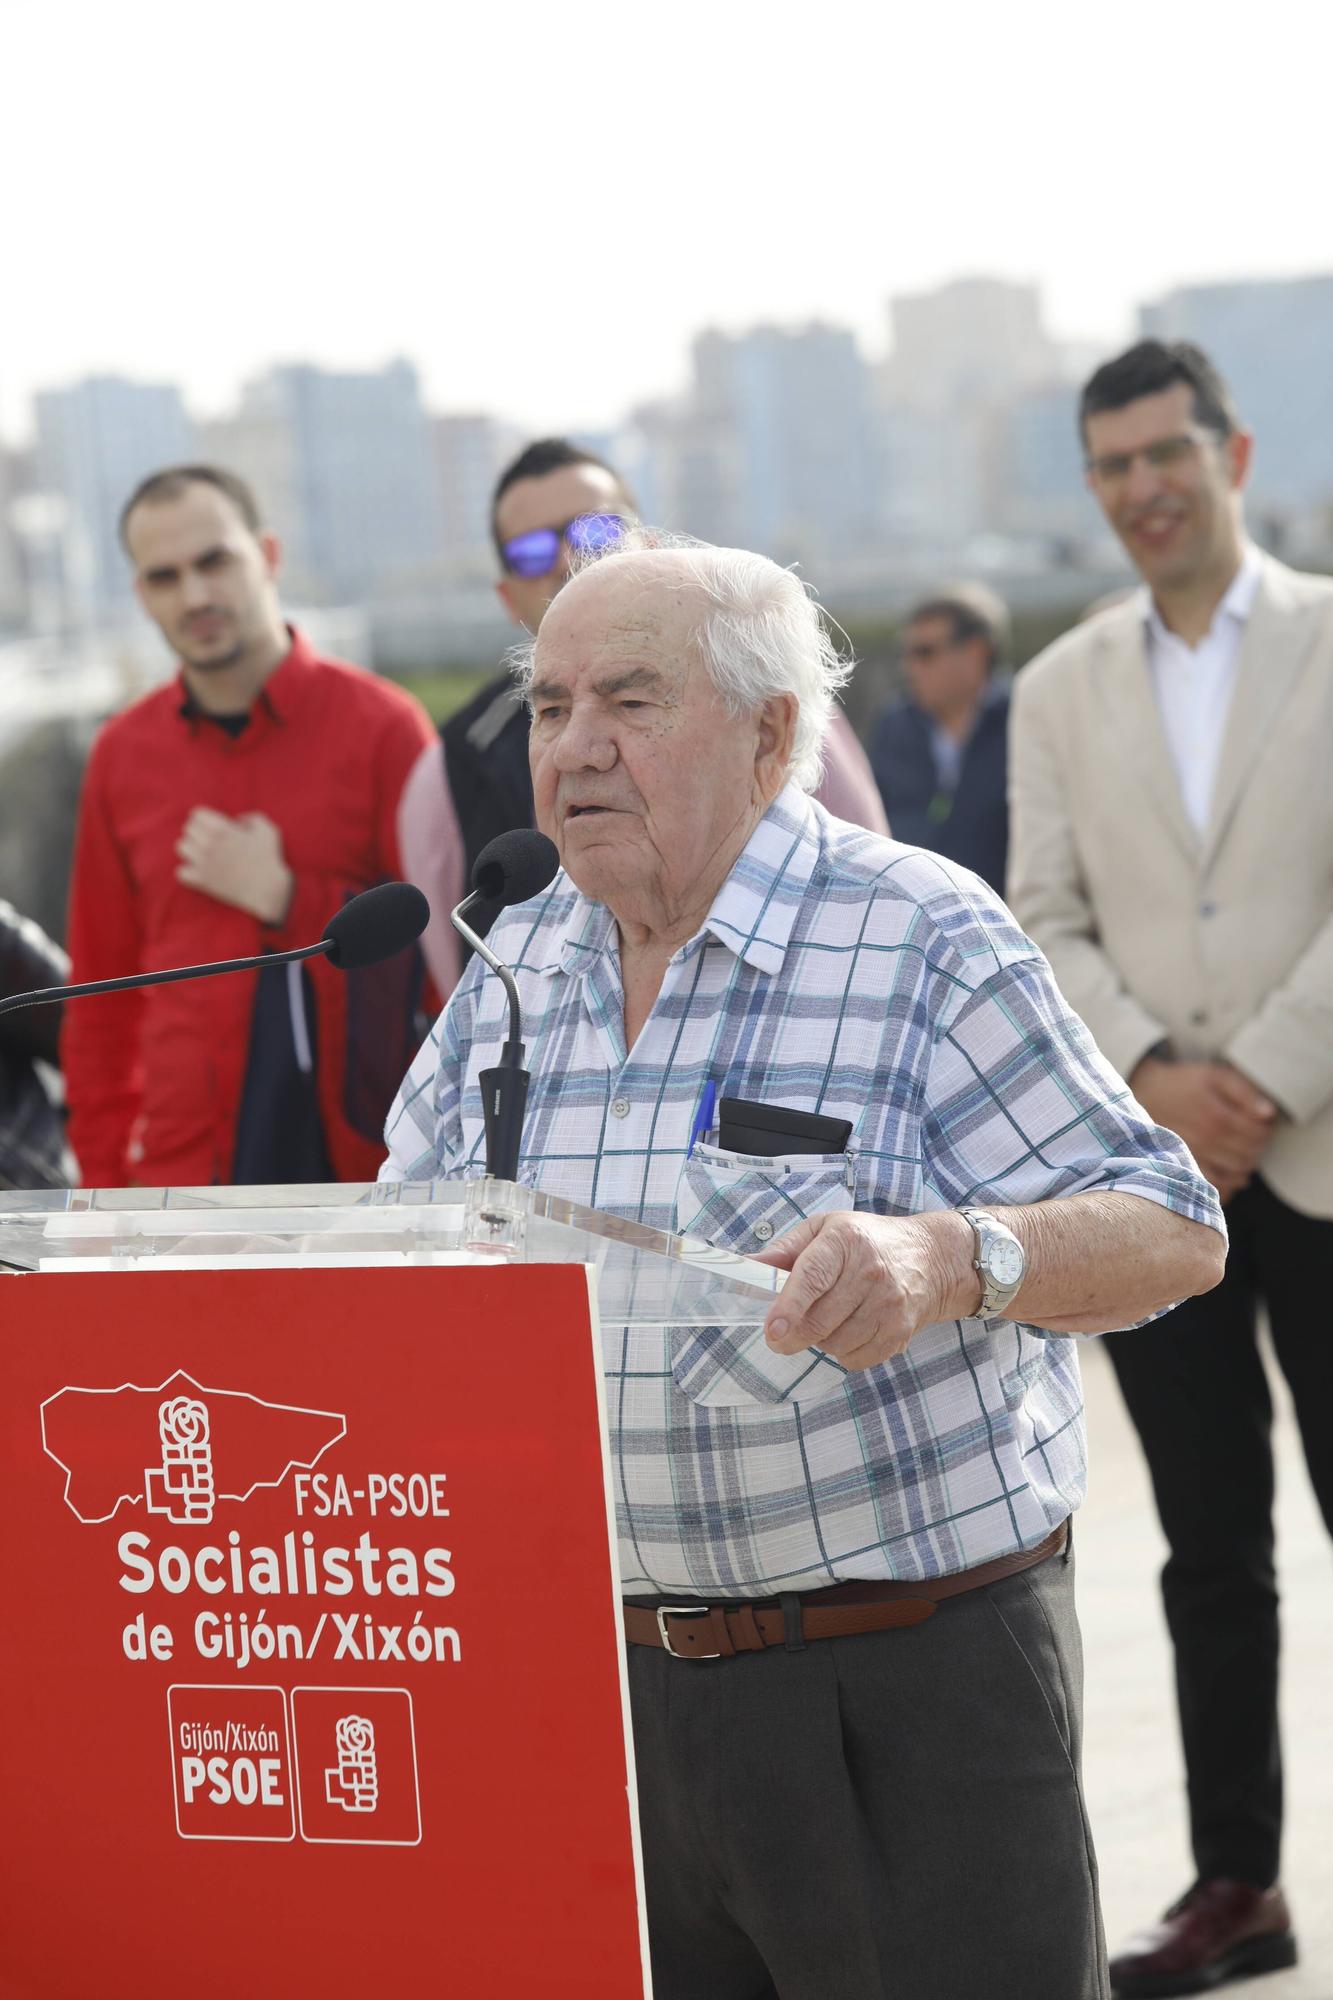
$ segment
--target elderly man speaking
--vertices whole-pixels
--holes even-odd
[[[1094,1858],[1080,1790],[1080,1659],[1068,1522],[1084,1491],[1084,1441],[1076,1347],[1064,1337],[1136,1324],[1220,1279],[1226,1245],[1218,1203],[1180,1141],[1150,1123],[1061,1000],[1046,963],[984,884],[956,865],[833,820],[807,796],[841,665],[816,608],[792,574],[740,550],[660,545],[622,548],[576,575],[549,610],[525,668],[536,810],[564,865],[550,890],[505,915],[490,942],[515,968],[534,1069],[521,1173],[545,1189],[613,1214],[697,1234],[789,1269],[759,1342],[610,1328],[605,1351],[654,1981],[659,2000],[1092,2000],[1106,1991]],[[501,987],[475,961],[407,1078],[387,1125],[386,1179],[478,1175],[485,1155],[478,1073],[497,1061],[508,1023]],[[694,1138],[712,1094],[751,1107]]]

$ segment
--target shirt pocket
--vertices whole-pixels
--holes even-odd
[[[854,1208],[855,1165],[853,1155],[760,1157],[741,1155],[700,1143],[684,1163],[676,1201],[676,1230],[745,1256],[757,1253],[808,1217]],[[838,1362],[814,1348],[791,1355],[776,1354],[765,1342],[761,1327],[694,1326],[668,1330],[671,1372],[677,1388],[693,1402],[710,1406],[768,1406],[815,1401],[841,1391],[848,1374]]]
[[[753,1255],[811,1215],[854,1208],[855,1163],[852,1154],[796,1155],[768,1158],[739,1154],[701,1143],[684,1162],[676,1199],[676,1230],[742,1255]]]

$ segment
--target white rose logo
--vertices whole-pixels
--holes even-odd
[[[329,1803],[338,1805],[348,1812],[373,1812],[378,1804],[378,1770],[374,1727],[371,1720],[355,1715],[341,1717],[336,1726],[337,1766],[325,1769],[326,1797]]]
[[[145,1487],[148,1512],[164,1514],[175,1523],[207,1524],[213,1519],[215,1492],[208,1406],[198,1398],[180,1396],[163,1401],[157,1411],[162,1464],[145,1470]]]
[[[339,1721],[336,1733],[339,1756],[345,1755],[359,1757],[374,1751],[375,1740],[373,1724],[369,1720],[355,1716],[346,1716]]]
[[[163,1403],[159,1410],[159,1424],[162,1441],[184,1447],[207,1445],[209,1441],[209,1419],[206,1405],[201,1401],[187,1397],[179,1397]]]

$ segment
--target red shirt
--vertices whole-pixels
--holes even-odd
[[[403,690],[355,666],[317,656],[295,632],[290,651],[266,681],[244,730],[235,738],[191,709],[183,676],[144,697],[100,730],[83,785],[71,888],[69,945],[75,982],[280,950],[313,942],[348,896],[400,872],[394,817],[406,775],[434,730],[422,707]],[[65,1010],[62,1044],[73,1143],[86,1185],[202,1185],[227,1181],[247,1060],[256,975],[244,973],[73,1002]],[[319,959],[310,962],[318,1027],[317,1088],[328,1155],[340,1179],[372,1179],[384,1150],[377,1126],[397,1084],[379,1104],[380,1084],[413,1041],[410,1017],[386,1026],[362,1014],[369,993]],[[176,842],[191,811],[201,805],[235,817],[261,811],[277,825],[294,886],[289,912],[278,928],[176,881]]]

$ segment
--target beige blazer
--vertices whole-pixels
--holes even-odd
[[[1184,808],[1149,674],[1140,600],[1119,603],[1062,637],[1016,677],[1010,727],[1011,836],[1008,893],[1016,917],[1051,961],[1059,985],[1111,1063],[1124,1077],[1163,1038],[1181,1058],[1226,1057],[1272,1097],[1283,1113],[1260,1170],[1286,1202],[1308,1214],[1333,1218],[1333,581],[1304,575],[1267,558],[1244,637],[1207,830],[1201,840]]]

